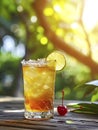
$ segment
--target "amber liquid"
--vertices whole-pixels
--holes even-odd
[[[25,100],[24,102],[25,106],[25,110],[29,112],[48,112],[49,110],[53,110],[54,106],[53,105],[54,97],[54,93],[55,77],[55,63],[53,60],[51,63],[47,63],[49,64],[44,66],[37,67],[39,66],[27,65],[23,65],[23,71],[24,87],[24,94]]]

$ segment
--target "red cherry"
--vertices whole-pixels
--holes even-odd
[[[59,105],[57,108],[59,115],[64,116],[68,111],[67,107],[65,106]]]
[[[68,111],[67,107],[63,105],[64,94],[64,90],[62,90],[62,105],[59,105],[57,108],[57,112],[58,110],[59,115],[64,116]]]

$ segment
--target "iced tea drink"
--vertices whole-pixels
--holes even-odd
[[[24,100],[25,110],[24,114],[25,118],[36,120],[48,119],[53,117],[53,112],[54,106],[53,101],[54,103],[54,98],[55,80],[55,73],[56,75],[55,66],[55,60],[47,61],[44,59],[40,59],[38,60],[29,60],[27,61],[23,60],[22,63],[23,74],[24,90]]]

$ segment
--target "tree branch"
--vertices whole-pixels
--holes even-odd
[[[84,26],[82,19],[84,7],[85,2],[86,1],[82,0],[82,4],[83,5],[79,6],[80,13],[79,17],[80,16],[78,21],[80,25],[81,26],[86,38],[86,40],[88,47],[88,54],[90,58],[92,54],[91,49],[90,40],[87,32]]]
[[[51,28],[51,24],[50,26],[46,18],[43,13],[44,8],[47,2],[47,0],[35,0],[35,2],[33,4],[33,8],[34,8],[40,24],[44,29],[45,32],[44,32],[48,39],[52,42],[55,47],[64,51],[69,55],[75,58],[80,62],[84,64],[90,68],[93,74],[94,72],[94,74],[98,73],[98,64],[91,59],[91,57],[84,55],[69,45],[67,44],[69,43],[67,43],[55,34],[55,33]],[[43,5],[43,7],[41,6],[39,5]],[[42,2],[44,3],[41,3]]]

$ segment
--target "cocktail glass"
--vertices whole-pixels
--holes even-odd
[[[53,60],[49,61],[45,60],[47,59],[40,59],[36,60],[27,60],[29,61],[24,60],[20,63],[22,63],[23,76],[24,90],[24,102],[25,110],[24,114],[25,118],[35,120],[42,120],[52,118],[54,114],[54,96],[55,90],[55,77],[56,71],[55,69],[56,61]]]

